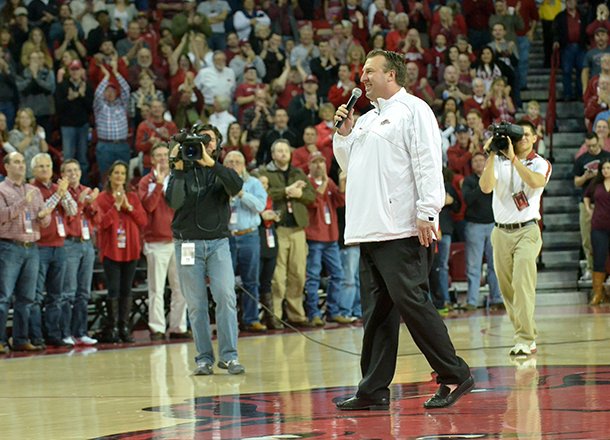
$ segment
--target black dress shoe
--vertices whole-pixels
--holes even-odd
[[[460,384],[457,388],[452,391],[450,389],[447,385],[441,384],[435,395],[424,403],[424,408],[442,408],[450,406],[465,394],[472,390],[475,384],[472,375],[469,378]]]
[[[357,410],[389,410],[389,399],[387,398],[371,399],[354,396],[346,400],[336,403],[336,407],[340,410],[346,411]]]

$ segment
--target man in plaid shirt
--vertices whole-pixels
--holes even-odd
[[[104,74],[104,78],[97,87],[94,98],[94,111],[98,140],[96,148],[96,155],[100,176],[103,176],[114,161],[121,160],[128,163],[130,159],[130,148],[127,140],[128,134],[128,124],[127,113],[130,89],[128,84],[118,71],[116,58],[112,59],[111,65],[114,75],[120,88],[120,96],[118,93],[116,84],[110,81],[110,72],[103,65],[101,68]]]

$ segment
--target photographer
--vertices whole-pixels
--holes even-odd
[[[536,352],[535,338],[537,334],[534,317],[537,272],[536,261],[542,245],[541,233],[538,225],[541,196],[551,174],[551,164],[532,150],[537,139],[536,129],[530,122],[520,121],[517,126],[510,124],[495,125],[494,136],[486,141],[484,148],[489,154],[485,167],[479,181],[482,192],[487,194],[493,192],[492,206],[495,222],[491,237],[496,274],[507,311],[515,330],[515,345],[510,351],[510,355],[529,355]],[[519,126],[523,129],[522,138],[519,133]]]
[[[225,167],[216,161],[222,138],[218,130],[213,125],[203,125],[196,132],[197,136],[189,135],[173,148],[170,154],[170,161],[173,165],[166,192],[166,198],[170,207],[175,210],[172,227],[182,291],[187,303],[189,317],[197,350],[195,375],[213,375],[214,352],[212,346],[208,307],[208,298],[205,279],[209,278],[210,288],[216,307],[216,318],[219,346],[219,368],[228,369],[229,374],[240,374],[246,371],[237,359],[237,319],[234,275],[229,245],[230,198],[236,196],[242,189],[243,181],[235,171]],[[201,154],[189,155],[197,150],[201,144]]]

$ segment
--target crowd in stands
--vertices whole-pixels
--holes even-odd
[[[0,269],[14,273],[18,260],[39,283],[30,295],[18,287],[23,280],[16,275],[0,285],[0,353],[8,350],[5,328],[9,305],[14,304],[12,349],[32,351],[47,345],[95,344],[86,329],[86,303],[89,297],[95,247],[105,270],[110,324],[104,340],[132,342],[128,319],[135,264],[142,251],[148,260],[150,329],[152,339],[164,339],[166,328],[162,299],[167,274],[173,294],[169,330],[172,335],[187,336],[185,309],[172,257],[171,210],[163,205],[172,135],[195,124],[213,124],[223,137],[219,160],[250,182],[232,203],[231,240],[235,270],[247,291],[268,307],[260,321],[256,300],[241,292],[242,328],[253,332],[284,327],[270,312],[300,326],[324,326],[318,295],[322,275],[327,275],[326,319],[346,325],[361,317],[358,289],[358,247],[342,245],[345,176],[333,158],[332,144],[334,111],[358,88],[365,92],[360,77],[368,50],[379,48],[400,52],[407,66],[406,90],[429,104],[437,115],[441,134],[448,202],[441,216],[441,239],[438,244],[438,269],[430,275],[438,308],[450,303],[448,267],[451,243],[466,241],[469,310],[483,305],[479,292],[483,254],[487,259],[490,306],[503,307],[494,277],[489,235],[494,222],[489,199],[477,186],[490,123],[515,122],[518,114],[534,124],[540,138],[536,152],[544,155],[544,122],[537,101],[523,102],[520,93],[527,89],[529,49],[537,24],[542,23],[546,66],[550,65],[553,47],[560,47],[565,99],[584,99],[588,127],[594,130],[575,166],[576,186],[585,188],[592,175],[589,158],[609,151],[610,60],[608,6],[567,0],[565,10],[559,1],[511,0],[416,1],[412,0],[121,0],[7,0],[0,3],[0,174],[7,177],[0,190],[0,261],[8,260],[15,247],[20,257]],[[601,192],[588,189],[582,202],[581,225],[590,221],[591,200],[600,197]],[[364,93],[354,107],[359,115],[373,108]],[[595,221],[594,233],[608,236],[608,223]]]

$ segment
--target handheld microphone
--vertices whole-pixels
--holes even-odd
[[[348,114],[353,108],[358,99],[360,98],[362,94],[362,90],[359,88],[355,87],[352,91],[351,95],[347,103],[347,110]],[[344,119],[342,119],[336,122],[334,127],[338,129],[343,125]]]

